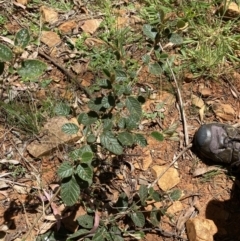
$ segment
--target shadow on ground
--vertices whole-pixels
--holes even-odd
[[[217,241],[240,241],[240,230],[239,226],[240,220],[240,197],[239,178],[240,178],[238,173],[238,178],[237,176],[231,192],[231,198],[228,200],[221,202],[223,201],[214,200],[210,201],[207,205],[206,212],[206,218],[209,219],[213,220],[218,229],[218,233],[214,235],[214,240]]]

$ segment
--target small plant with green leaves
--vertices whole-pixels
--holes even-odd
[[[1,72],[0,74],[2,74],[4,70],[4,63],[8,63],[13,66],[18,57],[28,45],[30,40],[30,35],[28,30],[26,29],[20,29],[16,34],[14,41],[13,50],[4,44],[0,44],[0,66]],[[28,59],[21,62],[21,67],[17,69],[17,73],[21,76],[22,80],[27,81],[34,81],[43,74],[46,69],[47,69],[47,65],[43,62],[36,59]],[[12,68],[11,66],[10,69]]]

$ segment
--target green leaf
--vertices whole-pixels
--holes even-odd
[[[72,234],[67,238],[67,241],[71,241],[75,238],[79,237],[79,236],[88,234],[89,232],[89,230],[85,229],[81,229]]]
[[[122,81],[123,82],[127,80],[128,78],[126,73],[122,70],[116,69],[115,71],[115,75],[116,81]]]
[[[150,58],[149,54],[145,54],[142,58],[143,63],[145,64],[149,64],[150,60]]]
[[[67,123],[62,126],[62,131],[67,134],[72,135],[78,133],[79,129],[79,128],[76,124],[72,123]]]
[[[72,176],[73,172],[73,167],[69,164],[71,163],[65,162],[63,163],[62,163],[60,167],[59,167],[57,172],[59,177],[62,178],[64,178]]]
[[[162,75],[162,69],[160,65],[156,62],[154,63],[149,64],[149,71],[151,74],[159,76],[161,73]]]
[[[159,210],[155,207],[154,207],[151,212],[150,215],[150,221],[155,227],[159,227],[159,225],[161,217]]]
[[[80,225],[84,228],[91,229],[93,226],[93,217],[89,215],[85,214],[86,215],[83,215],[77,218],[77,220],[79,224]]]
[[[78,117],[78,121],[79,123],[84,125],[87,126],[88,126],[96,122],[99,117],[97,113],[94,111],[90,111],[87,113],[81,113]]]
[[[77,201],[80,195],[80,188],[74,176],[70,177],[72,178],[65,178],[62,180],[61,187],[61,197],[63,201],[67,206],[71,206],[75,204]]]
[[[61,102],[62,103],[57,104],[55,108],[54,109],[55,114],[57,114],[59,116],[68,116],[70,112],[71,108],[70,110],[70,106],[65,103]]]
[[[160,133],[156,131],[153,131],[151,134],[152,137],[161,142],[162,141],[164,140],[164,136]]]
[[[173,33],[170,38],[169,41],[174,44],[177,45],[181,45],[183,42],[183,38],[178,34],[177,33]]]
[[[144,35],[153,40],[155,40],[156,34],[157,36],[157,31],[152,28],[154,27],[150,26],[152,25],[146,24],[144,25],[143,26],[143,31]]]
[[[119,133],[117,137],[120,142],[123,146],[131,146],[134,142],[134,138],[132,134],[128,132],[121,132],[123,133]]]
[[[115,206],[118,210],[119,211],[126,211],[126,210],[128,207],[128,198],[126,194],[125,193],[121,193],[119,196],[118,200],[115,205]]]
[[[92,180],[93,174],[92,168],[88,166],[89,165],[83,163],[83,164],[78,165],[76,171],[76,175],[77,173],[79,177],[83,180],[88,181]]]
[[[147,198],[148,194],[148,189],[145,185],[141,185],[139,191],[140,200],[143,207],[144,205],[145,207],[145,202]]]
[[[93,153],[91,152],[83,152],[81,156],[81,162],[87,163],[92,161],[93,157]]]
[[[118,122],[118,126],[120,129],[124,129],[125,127],[126,122],[126,118],[120,118]]]
[[[88,114],[86,113],[83,113],[79,114],[79,115],[77,119],[79,124],[82,124],[87,126],[88,124],[89,126],[89,121]]]
[[[129,117],[125,119],[126,128],[129,130],[130,130],[134,129],[138,127],[139,118],[134,115],[132,116],[131,114]]]
[[[186,22],[184,20],[180,19],[180,21],[179,19],[176,25],[178,29],[181,29],[185,27],[186,26]]]
[[[91,134],[87,136],[87,142],[90,143],[90,144],[95,142],[96,140],[96,136],[93,134]]]
[[[74,161],[81,159],[82,154],[83,152],[81,148],[80,149],[76,149],[74,150],[69,153],[69,157]]]
[[[136,143],[143,147],[147,145],[147,142],[145,138],[142,134],[135,134],[134,138]]]
[[[140,119],[142,115],[142,110],[140,102],[135,98],[130,96],[126,99],[126,106],[128,110],[131,115],[131,116],[135,116],[136,117],[140,120]]]
[[[142,212],[132,212],[134,213],[130,213],[130,215],[129,215],[132,220],[136,226],[141,227],[143,227],[145,224],[145,218]]]
[[[33,81],[44,73],[45,70],[46,72],[47,66],[44,62],[34,59],[30,60],[30,59],[22,62],[22,67],[18,69],[18,74],[25,80],[31,80]]]
[[[27,46],[30,40],[30,35],[28,30],[26,29],[23,29],[19,30],[16,34],[14,42],[14,45],[22,48],[23,49]]]
[[[109,238],[111,238],[109,233],[107,229],[105,227],[102,227],[98,228],[95,234],[92,239],[92,241],[99,241],[112,240]]]
[[[12,60],[13,56],[12,50],[6,46],[0,43],[0,62],[8,62]]]
[[[93,99],[88,102],[88,105],[89,109],[94,110],[92,111],[96,111],[98,112],[103,107],[102,104],[102,97],[98,97],[94,99]]]
[[[181,189],[176,189],[172,191],[171,192],[169,195],[170,197],[173,201],[179,200],[182,196],[183,193]]]
[[[118,141],[113,134],[114,133],[109,132],[105,132],[100,135],[100,141],[103,146],[104,147],[111,152],[117,155],[121,155],[123,153],[123,149],[121,145],[120,145]]]
[[[113,96],[109,95],[110,96],[104,96],[102,99],[102,106],[107,109],[108,108],[113,107],[115,104],[115,100]]]
[[[112,129],[113,125],[113,123],[111,119],[107,118],[108,119],[104,119],[103,122],[103,129],[104,131],[108,131]]]
[[[149,197],[147,198],[155,200],[157,202],[162,200],[161,195],[151,187],[150,189],[149,187]]]

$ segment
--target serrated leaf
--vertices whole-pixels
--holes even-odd
[[[162,75],[162,69],[160,65],[156,62],[155,63],[151,63],[148,65],[149,69],[149,71],[151,74],[159,76],[161,73]]]
[[[67,206],[71,206],[75,204],[77,201],[80,195],[80,188],[74,176],[70,177],[72,178],[65,178],[62,180],[61,187],[61,197],[63,201]]]
[[[69,164],[71,163],[65,162],[63,163],[62,163],[58,169],[57,174],[58,172],[58,175],[60,178],[64,178],[72,176],[73,172],[73,167]]]
[[[69,153],[69,157],[74,161],[79,160],[81,158],[83,151],[81,148],[80,149],[76,149],[74,150]]]
[[[130,217],[136,226],[141,227],[143,227],[145,224],[145,218],[142,212],[132,212],[134,213],[130,213]]]
[[[30,59],[22,62],[22,64],[21,68],[18,69],[18,74],[25,80],[31,80],[33,81],[40,76],[47,70],[47,66],[44,62],[34,59],[30,60]]]
[[[89,122],[88,114],[86,113],[83,113],[79,114],[79,115],[77,119],[79,124],[82,124],[87,126]]]
[[[0,62],[8,62],[12,60],[13,56],[12,50],[6,46],[0,43]]]
[[[70,106],[65,103],[61,102],[62,103],[57,104],[55,108],[54,109],[55,114],[57,114],[59,116],[68,116],[70,112],[71,108],[70,110]]]
[[[107,109],[108,108],[109,108],[115,105],[115,100],[113,96],[109,95],[110,96],[104,96],[102,99],[102,106]]]
[[[124,118],[120,118],[118,122],[118,127],[122,129],[124,129],[125,127],[126,122],[125,124],[126,119]]]
[[[76,124],[72,123],[67,123],[62,126],[62,131],[65,133],[70,135],[77,134],[79,130],[79,128]]]
[[[143,26],[143,31],[144,35],[145,35],[149,38],[153,40],[155,40],[156,34],[157,36],[157,31],[152,28],[154,27],[150,26],[152,25],[146,24],[144,25]]]
[[[23,49],[27,46],[30,40],[30,35],[28,30],[26,29],[23,29],[19,30],[16,34],[14,42],[14,45],[22,48]]]
[[[126,128],[129,130],[130,130],[134,129],[138,127],[139,118],[135,116],[129,116],[129,117],[125,119]]]
[[[134,141],[134,138],[132,134],[128,132],[121,132],[123,133],[119,133],[117,137],[120,142],[123,146],[129,146],[133,145]]]
[[[94,99],[93,99],[88,102],[88,105],[89,109],[93,110],[94,111],[98,111],[103,107],[102,104],[102,97],[98,97]]]
[[[128,78],[127,79],[127,74],[122,70],[116,69],[115,72],[115,77],[116,81],[123,81],[123,82],[127,80]]]
[[[178,34],[177,33],[173,33],[170,38],[169,41],[174,44],[177,45],[181,45],[183,42],[183,38]]]
[[[112,129],[113,125],[113,123],[111,119],[107,118],[108,119],[104,119],[103,122],[103,129],[104,131],[108,131]]]
[[[148,187],[147,189],[146,185],[141,185],[139,191],[140,200],[143,207],[144,205],[145,207],[145,203],[148,195]]]
[[[161,134],[161,133],[157,131],[153,131],[151,134],[152,137],[161,142],[162,140],[163,142],[164,138],[163,134]]]
[[[93,217],[89,215],[85,214],[86,215],[83,215],[77,218],[77,221],[79,224],[80,225],[84,228],[91,229],[93,226]]]
[[[100,137],[100,141],[103,146],[104,147],[111,152],[117,155],[121,155],[123,153],[123,149],[121,145],[120,145],[118,141],[113,134],[114,133],[109,132],[105,132],[103,133],[102,133]]]
[[[170,197],[173,201],[176,201],[180,199],[182,195],[182,190],[181,189],[177,189],[172,191],[171,192],[169,195]]]
[[[86,164],[83,163],[83,164],[78,165],[76,171],[76,175],[77,173],[79,177],[83,180],[88,181],[92,180],[93,175],[93,171],[91,167]]]
[[[81,156],[81,162],[87,163],[91,162],[93,157],[93,153],[91,152],[83,152]]]
[[[140,121],[140,119],[142,115],[142,110],[141,105],[137,99],[131,96],[129,96],[126,100],[126,106],[128,110],[131,115],[132,116],[136,116]]]
[[[141,134],[135,134],[134,137],[136,143],[143,147],[147,145],[147,141],[143,135]]]
[[[85,234],[89,234],[89,230],[85,229],[81,229],[77,231],[70,235],[67,239],[67,241],[72,241],[73,239]]]

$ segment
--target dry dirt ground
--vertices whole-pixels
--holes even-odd
[[[0,158],[1,162],[0,169],[0,234],[5,237],[5,241],[20,240],[28,233],[27,240],[35,240],[37,235],[56,227],[56,221],[52,213],[54,208],[46,207],[48,202],[43,199],[44,191],[51,193],[58,184],[57,169],[64,159],[68,152],[76,143],[59,148],[50,154],[40,158],[33,158],[27,150],[32,141],[41,140],[41,136],[34,136],[30,138],[22,131],[8,123],[2,117],[0,124]],[[180,179],[175,188],[182,190],[182,196],[178,202],[180,208],[163,217],[161,221],[162,232],[149,231],[143,240],[150,241],[155,240],[164,241],[178,240],[175,236],[176,226],[183,226],[179,235],[184,238],[179,240],[187,240],[184,223],[189,218],[193,216],[203,217],[214,221],[218,229],[215,240],[223,240],[227,237],[233,240],[240,240],[239,190],[240,186],[238,176],[229,174],[224,167],[207,176],[207,167],[215,164],[198,158],[191,148],[183,153],[174,165],[178,172]],[[145,119],[142,124],[145,135],[149,145],[143,149],[138,147],[126,151],[128,155],[123,157],[122,167],[134,165],[135,169],[129,174],[139,184],[139,177],[143,177],[151,183],[156,179],[150,170],[153,165],[168,165],[184,148],[184,140],[185,136],[179,103],[176,98],[176,86],[158,77],[150,75],[146,69],[142,67],[139,77],[138,86],[148,85],[152,91],[152,96],[143,106],[144,111],[150,113],[156,110],[156,105],[164,101],[164,105],[161,111],[164,116],[160,121]],[[191,142],[196,131],[202,123],[218,122],[233,124],[239,122],[240,114],[239,102],[240,76],[237,70],[226,77],[228,81],[221,79],[214,81],[202,78],[192,79],[183,76],[179,81],[179,89],[182,96],[187,124],[187,133]],[[47,88],[42,88],[34,82],[27,87],[14,75],[6,81],[6,86],[1,89],[1,102],[8,98],[5,92],[9,86],[18,92],[19,100],[24,101],[24,94],[30,94],[32,100],[37,102],[49,96],[63,99],[72,102],[77,94],[79,98],[87,98],[81,90],[73,90],[72,84],[68,80],[65,73],[52,61],[39,54],[38,58],[49,64],[48,78],[54,80]],[[115,175],[107,181],[106,175],[104,182],[98,175],[99,170],[96,170],[96,185],[102,185],[106,188],[99,189],[99,193],[104,192],[108,193],[106,185],[111,187],[108,198],[110,201],[115,200],[121,187],[126,187],[126,193],[128,185],[127,180],[120,175]],[[61,223],[69,232],[74,232],[78,227],[74,219],[84,213],[84,207],[80,204],[65,211],[66,217],[62,218]],[[162,131],[175,122],[177,126],[176,132],[179,138],[176,142],[166,138],[163,142],[155,141],[149,134],[154,130]],[[20,6],[4,27],[12,34],[16,33],[21,27],[18,20],[25,14]],[[69,50],[63,42],[52,53],[51,58],[59,63],[64,64],[70,56]],[[83,68],[80,74],[83,85],[87,87],[93,83],[96,73]],[[41,52],[50,53],[50,47],[41,43]],[[140,60],[141,56],[137,48],[133,50],[133,57]],[[58,195],[54,200],[60,211],[62,203]],[[37,219],[44,209],[46,218]],[[144,164],[150,158],[150,167],[144,168]],[[7,165],[3,160],[16,160],[18,164],[7,162]],[[189,216],[188,212],[191,206],[195,207],[194,211]],[[194,175],[201,167],[203,174]],[[204,115],[198,111],[204,106]],[[156,184],[154,190],[162,192]],[[109,168],[102,165],[98,169]],[[197,102],[194,96],[200,97]],[[13,171],[17,176],[10,175]],[[29,52],[34,51],[30,47]],[[122,226],[126,225],[123,220]]]

